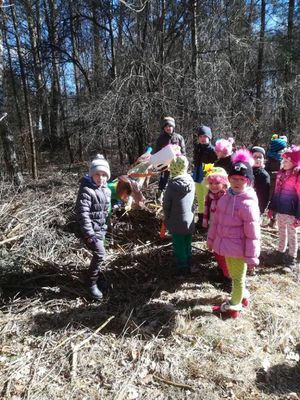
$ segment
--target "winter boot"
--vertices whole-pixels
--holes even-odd
[[[289,255],[287,255],[285,262],[285,267],[283,269],[284,272],[287,273],[291,273],[296,272],[297,266],[297,258]]]
[[[96,283],[92,284],[93,285],[88,286],[89,293],[92,299],[99,301],[103,299],[103,294],[99,289]]]
[[[248,289],[246,287],[244,290],[242,301],[242,306],[245,307],[245,308],[250,306],[250,293]]]
[[[273,257],[272,255],[270,258],[270,263],[272,264],[281,265],[285,263],[285,253],[278,251],[277,250]]]
[[[242,306],[241,304],[236,305],[232,305],[228,302],[225,302],[220,305],[216,306],[213,306],[212,311],[221,315],[222,316],[235,319],[235,318],[239,317]]]
[[[103,275],[102,275],[98,278],[97,283],[97,285],[99,290],[104,296],[108,294],[112,291],[113,288],[111,283],[105,279]]]
[[[178,276],[189,276],[191,273],[191,269],[190,265],[187,264],[189,263],[182,261],[176,261],[175,268],[175,275]]]
[[[245,298],[242,299],[242,306],[246,308],[247,307],[250,305],[250,299],[245,297]]]

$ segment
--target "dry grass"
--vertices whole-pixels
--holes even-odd
[[[1,187],[0,221],[1,245],[0,271],[2,292],[0,315],[0,397],[4,399],[163,399],[269,399],[300,399],[300,368],[299,364],[300,324],[300,287],[297,279],[282,274],[279,267],[261,268],[257,275],[247,278],[252,297],[251,307],[238,320],[222,320],[211,313],[211,305],[225,297],[222,286],[214,281],[214,262],[205,250],[204,237],[196,235],[194,239],[194,255],[195,273],[187,279],[175,278],[172,273],[172,250],[168,240],[160,241],[158,234],[159,222],[153,213],[132,211],[118,222],[119,231],[115,238],[114,248],[109,250],[106,277],[113,282],[114,290],[101,305],[87,300],[83,281],[89,254],[72,235],[64,232],[66,217],[73,203],[80,173],[51,171],[54,180],[47,176],[37,184],[31,184],[21,193],[15,193],[11,187]],[[275,231],[264,230],[264,249],[275,247]]]

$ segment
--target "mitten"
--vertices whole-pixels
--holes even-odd
[[[91,236],[85,239],[88,244],[91,245],[95,244],[97,241],[98,240],[96,236],[94,235],[92,236]]]

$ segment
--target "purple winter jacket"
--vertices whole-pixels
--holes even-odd
[[[283,214],[294,216],[299,220],[300,218],[300,173],[299,168],[295,168],[287,171],[282,169],[277,173],[275,189],[269,207],[269,209],[278,213]]]
[[[239,258],[244,258],[245,263],[249,264],[259,264],[260,246],[260,213],[258,203],[257,195],[252,187],[248,187],[246,191],[242,193],[233,195],[229,190],[219,199],[212,223],[209,228],[207,241],[208,247],[213,249],[216,253],[223,256]]]

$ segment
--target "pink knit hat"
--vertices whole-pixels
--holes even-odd
[[[227,140],[225,139],[218,139],[215,145],[215,152],[220,152],[224,154],[224,156],[228,156],[228,155],[232,154],[232,149],[234,141],[235,140],[231,137],[230,136]]]
[[[227,172],[222,168],[220,167],[212,167],[210,171],[209,170],[206,176],[204,181],[206,185],[215,181],[216,182],[221,183],[227,186],[229,185]]]
[[[291,145],[283,154],[282,156],[290,161],[297,166],[300,167],[300,147],[295,145]]]

